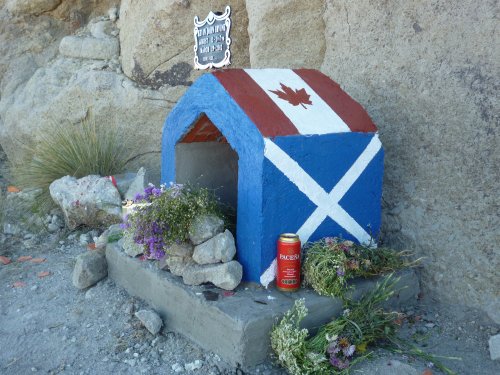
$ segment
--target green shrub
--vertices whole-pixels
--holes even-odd
[[[29,162],[22,166],[14,166],[16,182],[21,188],[40,189],[40,193],[37,198],[37,211],[44,212],[53,205],[49,192],[49,187],[52,182],[67,175],[79,178],[92,174],[104,176],[111,175],[123,172],[127,159],[126,143],[116,126],[96,122],[92,115],[79,124],[54,124],[42,130],[37,138],[38,142],[35,147],[29,154]]]
[[[124,226],[128,232],[132,234],[134,242],[144,246],[145,254],[151,258],[159,259],[163,257],[166,249],[174,243],[185,242],[189,240],[189,229],[193,220],[200,215],[215,215],[227,221],[220,204],[213,192],[205,188],[198,188],[173,183],[170,187],[162,186],[158,188],[150,184],[143,193],[136,196],[136,202],[141,204],[128,217]]]

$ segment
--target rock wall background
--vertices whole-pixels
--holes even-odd
[[[145,164],[153,181],[159,180],[160,135],[164,119],[183,92],[200,73],[192,69],[192,21],[195,14],[204,19],[209,10],[223,10],[228,3],[232,8],[233,67],[310,67],[319,69],[341,84],[348,93],[363,104],[379,127],[386,152],[386,165],[383,206],[383,242],[398,248],[408,248],[427,258],[422,277],[424,290],[442,300],[479,307],[500,323],[499,204],[500,179],[499,114],[500,58],[498,22],[500,7],[498,1],[374,0],[287,0],[268,1],[260,0],[211,1],[193,0],[35,0],[0,0],[0,144],[12,161],[21,162],[27,148],[32,147],[36,132],[54,121],[78,122],[92,111],[96,120],[122,127],[125,137],[134,137],[131,155],[136,157],[130,168]]]

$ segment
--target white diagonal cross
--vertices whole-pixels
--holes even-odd
[[[339,204],[339,202],[365,169],[380,149],[381,145],[378,135],[375,135],[365,149],[329,194],[324,191],[313,178],[308,175],[300,166],[299,164],[273,142],[269,139],[265,139],[265,156],[307,196],[317,207],[313,213],[299,229],[298,234],[303,244],[307,242],[310,237],[326,218],[328,216],[356,238],[361,243],[367,244],[371,242],[371,237]]]

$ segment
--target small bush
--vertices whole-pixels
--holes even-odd
[[[160,259],[164,255],[167,248],[174,243],[185,242],[189,240],[188,232],[192,221],[198,216],[206,214],[214,215],[225,219],[218,201],[213,192],[205,188],[196,188],[173,183],[168,189],[164,186],[157,188],[151,185],[146,188],[144,194],[136,196],[136,203],[141,203],[128,218],[124,225],[127,231],[131,233],[135,242],[144,246],[145,254],[151,258]]]
[[[14,167],[17,183],[21,188],[40,189],[40,193],[37,198],[37,210],[43,212],[54,205],[49,193],[49,187],[52,182],[67,175],[80,178],[91,174],[105,176],[123,172],[127,159],[126,145],[116,126],[108,124],[98,124],[92,116],[91,116],[79,124],[54,124],[40,132],[36,146],[30,154],[30,160],[27,165]]]

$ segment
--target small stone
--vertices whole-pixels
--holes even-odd
[[[187,268],[191,267],[195,264],[192,260],[192,259],[188,257],[168,256],[164,261],[165,264],[169,269],[172,274],[176,276],[183,276],[183,275]],[[160,267],[162,262],[160,262],[159,261]]]
[[[91,242],[91,238],[90,234],[86,233],[82,233],[79,238],[79,242],[82,246],[86,246],[87,244]]]
[[[436,327],[435,326],[435,324],[433,323],[427,323],[426,322],[425,327],[430,328]]]
[[[73,285],[80,289],[84,289],[95,284],[102,279],[107,276],[107,262],[104,253],[100,251],[90,251],[82,254],[78,256],[76,262],[73,273]]]
[[[134,179],[130,184],[130,185],[125,194],[125,199],[128,200],[134,200],[136,195],[138,194],[142,194],[144,193],[145,185],[145,170],[142,166],[137,173]]]
[[[199,360],[195,360],[194,362],[188,363],[184,365],[184,369],[187,371],[193,371],[201,368],[203,364],[203,362]]]
[[[490,337],[488,343],[489,343],[489,347],[490,355],[491,360],[500,360],[500,334],[496,334],[498,335],[492,336]]]
[[[123,361],[125,363],[131,366],[132,367],[134,367],[136,364],[136,360],[134,359],[127,359]]]
[[[110,9],[109,8],[108,13],[109,19],[113,22],[115,22],[118,18],[118,11],[116,7],[114,7]]]
[[[216,216],[212,215],[203,215],[194,219],[189,229],[189,236],[191,241],[194,245],[198,245],[204,242],[218,234],[223,231],[224,224],[223,220]]]
[[[32,291],[36,291],[38,289],[38,285],[33,285],[31,288]]]
[[[134,242],[132,234],[130,232],[126,231],[123,236],[119,241],[119,245],[121,245],[124,251],[127,255],[131,257],[135,257],[144,253],[144,247],[141,245]]]
[[[129,303],[131,304],[127,304],[124,311],[126,315],[127,314],[129,315],[133,314],[135,307],[133,303]]]
[[[203,243],[195,247],[192,256],[194,261],[199,264],[209,264],[223,262],[223,263],[231,261],[234,257],[236,253],[235,241],[233,236],[229,230],[227,230],[223,233],[217,234],[217,235]]]
[[[167,250],[168,255],[183,257],[191,257],[193,254],[194,247],[189,243],[184,243],[178,244],[174,243],[174,244],[170,246]]]
[[[8,223],[4,223],[3,228],[4,235],[5,234],[16,235],[20,233],[21,230],[20,229],[18,225]]]
[[[177,373],[180,372],[182,372],[184,369],[180,364],[176,363],[174,363],[171,367],[172,370]]]
[[[60,227],[57,225],[53,223],[49,223],[47,226],[47,230],[51,233],[54,233],[60,230]]]
[[[139,354],[137,353],[133,353],[133,356],[136,358],[140,357],[139,356]]]
[[[162,320],[159,315],[155,312],[151,310],[141,310],[137,312],[136,311],[135,315],[143,324],[149,332],[155,335],[159,332],[163,324]]]
[[[211,282],[216,286],[226,290],[232,290],[238,286],[241,281],[243,272],[241,264],[236,261],[231,261],[226,263],[202,265],[195,264],[187,267],[182,271],[183,282],[188,285],[199,285],[206,282]]]

